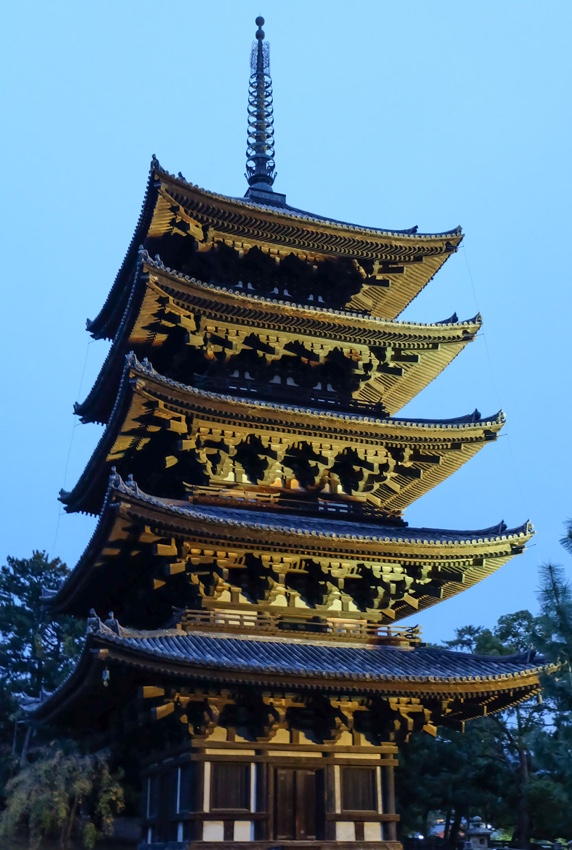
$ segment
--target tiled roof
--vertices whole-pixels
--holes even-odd
[[[245,408],[251,407],[261,410],[274,410],[317,417],[325,422],[329,420],[333,422],[352,421],[373,425],[380,424],[380,417],[371,417],[358,412],[342,412],[308,407],[235,396],[207,391],[181,383],[158,373],[146,358],[141,364],[133,351],[126,355],[126,364],[124,368],[124,375],[131,369],[143,376],[147,376],[164,385],[204,399],[223,400],[239,405]],[[502,410],[483,418],[477,409],[472,412],[455,418],[435,419],[388,417],[383,418],[383,423],[393,426],[419,426],[431,429],[457,429],[472,425],[483,427],[493,427],[505,422],[505,416]]]
[[[243,293],[231,287],[199,280],[180,271],[165,265],[159,256],[151,257],[145,248],[140,248],[139,262],[180,281],[191,284],[207,292],[231,294],[238,304],[243,303],[251,308],[258,303],[275,308],[284,307],[292,312],[300,311],[315,317],[320,321],[342,320],[356,326],[356,330],[365,325],[374,329],[389,331],[417,331],[420,336],[428,329],[439,327],[445,330],[453,325],[456,329],[471,328],[482,323],[482,318],[480,312],[471,318],[459,321],[456,314],[444,320],[425,323],[399,319],[388,319],[367,314],[360,314],[350,310],[327,308],[319,305],[298,303],[294,301],[286,301],[264,297],[253,292]]]
[[[416,226],[403,230],[392,230],[384,228],[364,226],[333,219],[298,209],[289,205],[279,206],[256,203],[248,198],[238,198],[208,191],[186,180],[181,173],[176,176],[164,169],[154,156],[150,167],[158,174],[183,187],[199,192],[208,199],[230,203],[238,207],[257,211],[266,212],[300,221],[314,222],[353,232],[376,235],[395,236],[414,240],[425,239],[434,239],[447,236],[458,237],[462,235],[462,228],[458,226],[450,230],[434,233],[420,233]]]
[[[234,231],[248,234],[247,222],[265,228],[277,243],[275,230],[283,234],[283,241],[291,242],[294,234],[307,236],[309,230],[316,231],[318,236],[315,246],[323,248],[327,241],[333,253],[351,254],[362,243],[373,256],[382,249],[407,258],[416,252],[425,255],[438,254],[438,268],[462,240],[461,227],[435,234],[419,233],[416,228],[403,231],[364,227],[330,220],[291,208],[258,205],[247,199],[238,199],[206,191],[185,180],[180,174],[176,177],[162,168],[153,156],[141,213],[124,261],[99,315],[92,321],[88,321],[88,329],[98,338],[103,336],[114,337],[125,305],[127,286],[133,270],[138,248],[145,240],[153,217],[161,183],[166,182],[176,194],[192,196],[200,206],[208,208]],[[438,269],[434,268],[416,289],[421,289]],[[404,304],[398,307],[397,313],[404,309]],[[329,234],[324,241],[324,230]]]
[[[324,337],[366,345],[396,344],[414,348],[423,355],[430,355],[440,366],[432,368],[436,374],[476,335],[483,321],[480,314],[459,322],[455,314],[447,320],[430,323],[413,322],[394,319],[390,320],[349,311],[328,309],[316,306],[277,301],[250,293],[244,294],[225,287],[203,282],[163,265],[159,258],[151,260],[146,250],[140,248],[136,266],[131,279],[125,282],[122,296],[124,300],[122,317],[117,323],[113,337],[113,342],[92,388],[83,402],[76,405],[78,413],[87,421],[106,421],[102,409],[108,413],[109,403],[107,399],[115,393],[122,358],[132,344],[130,338],[145,300],[145,295],[150,285],[145,272],[151,270],[162,276],[160,282],[165,288],[163,294],[169,291],[169,283],[189,288],[190,310],[195,299],[200,306],[214,297],[230,298],[228,309],[239,324],[273,328],[276,322],[287,324],[290,330],[311,337]],[[88,328],[97,339],[101,334],[92,328],[92,323],[88,322]]]
[[[389,510],[401,510],[421,494],[452,473],[488,441],[495,438],[505,420],[502,410],[490,417],[481,417],[478,411],[452,419],[408,419],[396,417],[376,418],[358,413],[345,413],[244,398],[201,390],[170,379],[157,372],[146,359],[141,364],[132,351],[126,358],[122,378],[106,429],[76,485],[69,494],[61,490],[60,499],[73,511],[86,509],[92,513],[99,513],[111,465],[121,464],[123,450],[128,451],[127,434],[132,441],[142,439],[144,426],[137,424],[137,415],[129,411],[135,397],[160,399],[168,405],[170,410],[200,416],[216,415],[219,422],[225,420],[263,424],[268,423],[279,433],[284,433],[284,423],[288,422],[289,434],[298,434],[344,441],[346,445],[364,435],[376,444],[408,445],[417,450],[437,453],[441,459],[430,474],[413,480],[398,494],[388,494],[393,503],[385,505]],[[122,449],[113,448],[121,434],[124,441]],[[121,469],[140,475],[139,467]],[[466,450],[462,453],[451,449],[457,443]],[[92,501],[92,491],[100,494]]]
[[[312,641],[289,641],[244,639],[192,633],[178,635],[148,632],[143,636],[118,636],[105,628],[105,640],[128,649],[139,655],[144,654],[166,661],[235,672],[256,672],[326,678],[348,677],[353,680],[436,682],[470,681],[507,679],[540,671],[543,659],[532,651],[511,656],[482,656],[442,649],[423,647],[407,650],[384,646],[353,646],[327,645]]]
[[[533,532],[532,525],[528,522],[509,530],[504,522],[482,530],[452,530],[427,528],[393,527],[363,522],[300,515],[294,516],[246,509],[212,506],[196,508],[196,506],[152,496],[141,491],[134,480],[125,481],[116,473],[111,475],[106,501],[110,502],[115,491],[175,514],[218,524],[273,531],[285,531],[293,535],[328,537],[342,540],[404,542],[435,544],[473,543],[504,540],[519,537],[528,538]]]
[[[407,649],[376,645],[364,646],[332,645],[317,641],[240,638],[196,632],[186,633],[169,630],[140,632],[124,629],[114,620],[105,625],[90,619],[86,645],[76,668],[54,693],[26,707],[39,719],[60,720],[67,717],[77,724],[78,711],[83,712],[86,726],[98,718],[105,725],[109,709],[140,684],[149,684],[149,676],[192,685],[198,682],[223,684],[248,683],[256,687],[361,694],[407,695],[422,698],[463,697],[454,713],[462,720],[482,714],[477,705],[484,699],[489,711],[496,711],[527,698],[539,690],[539,675],[549,669],[542,657],[533,651],[507,656],[481,656],[437,648],[420,647]],[[111,672],[112,687],[101,689],[101,668],[113,665],[120,675]],[[495,703],[490,701],[491,694],[501,698]],[[443,716],[438,722],[448,722]]]

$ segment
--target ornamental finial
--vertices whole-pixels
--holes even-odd
[[[275,167],[274,128],[272,83],[270,71],[269,43],[264,40],[265,34],[263,30],[264,18],[260,16],[255,21],[258,28],[255,35],[256,39],[251,50],[248,104],[248,122],[246,177],[251,188],[271,192],[276,175]]]

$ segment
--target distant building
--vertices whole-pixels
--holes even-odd
[[[463,236],[460,229],[434,234],[366,228],[293,209],[274,188],[274,143],[268,46],[258,18],[249,93],[248,188],[244,200],[213,194],[166,172],[154,158],[141,215],[124,262],[98,317],[88,325],[93,338],[112,340],[110,352],[90,394],[75,410],[84,422],[104,422],[106,429],[77,485],[61,497],[67,509],[100,515],[96,531],[71,575],[52,600],[53,611],[89,618],[86,647],[75,672],[36,712],[36,717],[103,740],[132,740],[140,750],[144,784],[144,847],[221,848],[238,841],[243,847],[397,847],[393,772],[399,747],[415,729],[435,734],[439,724],[461,728],[465,721],[516,703],[539,690],[538,667],[527,657],[480,657],[422,646],[418,630],[393,623],[472,586],[522,550],[532,534],[529,525],[460,531],[408,527],[401,514],[410,503],[447,477],[500,432],[504,416],[474,413],[451,420],[413,420],[396,417],[397,411],[443,370],[480,329],[481,317],[423,325],[396,319],[456,250]],[[106,179],[121,192],[121,177],[110,168]],[[148,121],[177,121],[156,109]]]

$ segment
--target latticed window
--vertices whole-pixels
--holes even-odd
[[[376,772],[376,767],[342,767],[341,774],[341,788],[342,809],[346,811],[377,811]]]
[[[234,810],[239,809],[250,810],[250,764],[240,763],[224,763],[216,762],[212,764],[211,795],[211,810]]]

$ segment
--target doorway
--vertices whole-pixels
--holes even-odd
[[[324,785],[323,770],[291,768],[276,768],[274,787],[274,840],[314,840],[322,838],[324,815]]]

